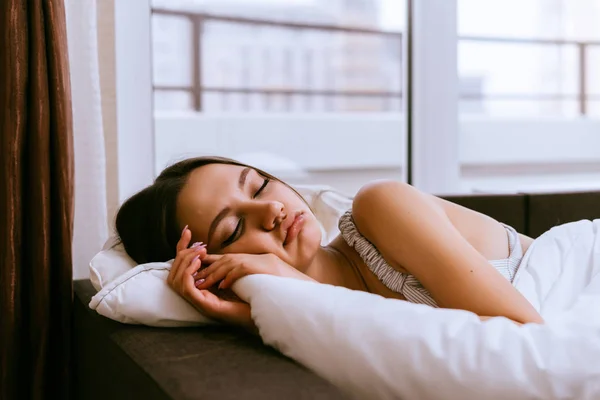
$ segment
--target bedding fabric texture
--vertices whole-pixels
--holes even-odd
[[[255,275],[242,278],[234,284],[234,289],[240,297],[251,304],[253,317],[264,342],[329,380],[356,398],[404,399],[600,399],[600,220],[584,220],[555,227],[538,238],[529,249],[515,278],[515,285],[532,303],[545,319],[546,324],[527,324],[520,327],[502,316],[482,322],[475,314],[461,310],[437,309],[334,286],[264,275]]]

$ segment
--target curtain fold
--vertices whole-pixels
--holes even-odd
[[[0,172],[0,210],[4,218],[0,228],[0,315],[2,319],[0,331],[0,399],[37,399],[51,396],[66,399],[70,397],[69,383],[72,294],[72,253],[74,194],[72,116],[64,0],[2,0],[0,4],[0,158],[2,165]]]

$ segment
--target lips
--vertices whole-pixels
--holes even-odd
[[[284,246],[292,242],[297,237],[303,226],[305,221],[305,217],[303,212],[298,212],[294,214],[294,218],[289,220],[290,221],[282,227],[285,235],[283,243]]]

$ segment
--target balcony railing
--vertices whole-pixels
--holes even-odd
[[[241,25],[287,29],[295,31],[314,31],[366,35],[381,38],[390,38],[398,42],[398,54],[402,54],[402,32],[354,27],[312,23],[302,23],[211,14],[196,12],[153,8],[152,14],[183,18],[190,21],[192,27],[191,56],[192,85],[154,85],[153,90],[165,92],[174,91],[191,93],[193,109],[197,111],[203,111],[203,94],[207,93],[252,95],[256,94],[264,96],[268,102],[269,97],[278,95],[290,99],[294,96],[334,98],[334,97],[349,98],[354,97],[401,100],[403,95],[402,90],[336,90],[289,88],[269,88],[214,86],[205,84],[202,80],[202,52],[204,27],[207,22],[217,22]],[[470,42],[546,46],[574,46],[577,50],[578,80],[576,94],[558,94],[486,93],[459,93],[459,97],[464,100],[517,100],[554,101],[569,100],[577,102],[579,115],[585,116],[588,112],[588,101],[593,100],[600,100],[600,95],[588,94],[588,49],[593,46],[600,48],[600,41],[584,41],[472,36],[459,36],[461,42]],[[398,73],[402,82],[402,71],[400,66]]]

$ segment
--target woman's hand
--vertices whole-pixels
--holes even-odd
[[[257,333],[250,311],[250,306],[246,303],[239,301],[231,301],[222,299],[209,291],[195,287],[193,274],[199,270],[203,260],[207,255],[205,247],[202,243],[195,243],[188,249],[191,238],[191,232],[186,226],[177,245],[177,253],[169,273],[167,280],[168,285],[197,309],[201,313],[211,318],[224,322],[242,327],[253,333]]]
[[[235,254],[231,253],[222,255],[215,254],[207,255],[203,260],[204,264],[210,265],[195,274],[196,288],[206,289],[214,285],[220,281],[218,289],[227,289],[236,281],[245,276],[255,274],[266,274],[299,279],[314,281],[313,279],[302,273],[283,261],[274,254]]]

